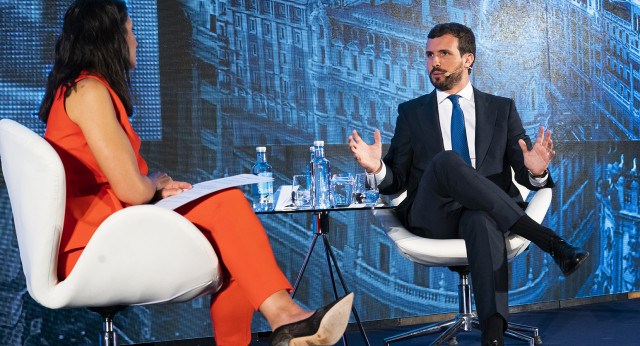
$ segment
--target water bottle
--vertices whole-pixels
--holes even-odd
[[[309,162],[307,165],[307,174],[311,174],[312,168],[313,170],[313,158],[316,157],[316,147],[309,147]]]
[[[306,166],[306,173],[308,185],[310,188],[313,184],[313,160],[315,156],[315,147],[310,145],[309,150],[310,154],[310,158],[309,162]]]
[[[313,175],[311,191],[313,207],[316,209],[327,209],[331,207],[330,190],[330,180],[331,172],[330,163],[324,156],[324,141],[314,141],[314,157],[312,161],[312,175]]]
[[[268,211],[273,209],[273,181],[263,182],[252,185],[252,189],[253,207],[254,211]],[[252,172],[254,175],[271,178],[272,176],[272,166],[267,163],[266,158],[266,147],[256,147],[257,157],[256,163],[252,168]]]

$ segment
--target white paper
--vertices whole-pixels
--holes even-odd
[[[278,189],[274,196],[275,205],[274,210],[278,211],[283,210],[291,210],[295,209],[292,199],[292,191],[293,193],[292,185],[281,185]]]
[[[177,208],[196,199],[211,193],[228,188],[233,187],[250,184],[273,181],[273,178],[263,177],[250,174],[241,174],[234,176],[211,180],[195,184],[194,184],[190,190],[185,190],[180,194],[163,199],[155,203],[155,205],[172,210]]]

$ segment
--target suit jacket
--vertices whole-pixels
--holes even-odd
[[[388,151],[383,160],[386,166],[386,176],[379,185],[380,192],[384,194],[393,194],[407,190],[407,197],[396,209],[396,213],[403,224],[407,226],[407,213],[415,198],[415,194],[423,173],[433,157],[444,149],[438,113],[436,91],[403,103],[398,106],[398,115],[395,132]],[[524,157],[518,143],[518,139],[524,139],[530,149],[532,144],[524,129],[513,100],[481,92],[474,88],[474,93],[476,116],[476,129],[475,144],[477,172],[496,184],[517,202],[523,202],[520,193],[512,181],[511,168],[513,168],[517,182],[532,190],[541,189],[530,184],[527,169],[524,165]],[[544,187],[552,187],[554,184],[550,175]]]

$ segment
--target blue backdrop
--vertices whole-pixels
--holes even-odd
[[[586,248],[593,254],[583,270],[564,279],[549,257],[535,247],[511,262],[510,302],[515,305],[640,290],[639,198],[637,168],[640,104],[640,6],[635,2],[599,0],[535,0],[531,1],[373,0],[128,0],[138,42],[138,66],[132,75],[136,106],[133,124],[143,140],[143,153],[152,170],[166,171],[177,179],[195,182],[249,171],[255,159],[255,146],[267,146],[277,185],[288,184],[292,175],[303,171],[313,139],[325,140],[334,172],[356,172],[358,168],[346,146],[347,136],[355,128],[371,141],[374,129],[381,129],[384,143],[388,143],[394,131],[398,103],[432,91],[424,58],[428,30],[436,23],[456,20],[475,31],[479,47],[471,79],[475,88],[514,99],[529,135],[534,137],[540,124],[552,128],[557,151],[551,171],[558,184],[545,223],[573,243]],[[356,308],[364,321],[457,311],[457,275],[442,268],[425,268],[400,257],[368,211],[332,213],[331,241],[351,289],[356,292]],[[0,61],[0,118],[12,118],[42,133],[45,127],[35,116],[52,61],[53,46],[68,1],[0,0]],[[5,184],[0,185],[0,338],[10,344],[96,344],[99,318],[86,310],[50,311],[39,306],[27,294]],[[122,313],[116,325],[122,343],[212,336],[207,297],[184,304],[131,308]],[[260,217],[268,233],[278,262],[289,279],[293,282],[312,238],[309,215],[266,215]],[[324,259],[316,250],[296,298],[304,307],[315,308],[333,299]],[[265,320],[256,313],[253,330],[269,330]]]

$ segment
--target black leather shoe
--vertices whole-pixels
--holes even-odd
[[[483,339],[482,340],[482,346],[503,346],[504,344],[505,343],[500,343],[500,341],[496,339],[489,340]]]
[[[338,342],[345,331],[347,326],[353,301],[353,293],[349,293],[340,299],[326,306],[315,311],[313,315],[303,320],[278,327],[272,334],[271,346],[333,345]]]
[[[497,313],[484,320],[481,324],[482,328],[481,343],[484,346],[504,346],[504,333],[507,326],[507,321],[499,314]]]
[[[568,276],[577,270],[580,265],[589,257],[589,251],[584,251],[567,243],[564,239],[559,239],[553,243],[551,255],[555,262],[561,270],[564,276]]]

